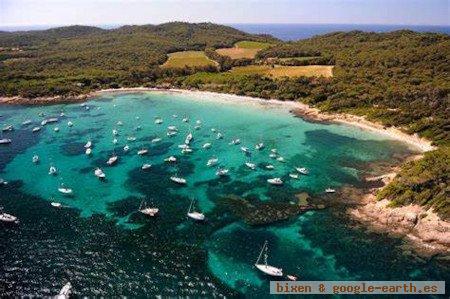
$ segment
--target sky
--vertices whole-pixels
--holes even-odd
[[[117,0],[0,0],[0,26],[62,25],[148,24],[156,24],[172,21],[211,22],[224,24],[243,23],[282,23],[329,24],[391,24],[414,25],[450,25],[450,0],[118,0]]]

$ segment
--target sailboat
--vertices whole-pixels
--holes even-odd
[[[170,131],[178,131],[177,127],[172,125],[170,126],[169,126],[166,128]]]
[[[151,168],[151,166],[153,165],[149,164],[145,163],[147,164],[143,164],[141,168],[142,170],[146,170],[150,168]]]
[[[33,133],[37,132],[41,130],[41,127],[34,127],[32,130]]]
[[[262,150],[264,147],[264,143],[259,143],[255,145],[255,149],[258,150]]]
[[[92,153],[92,149],[91,148],[87,148],[85,152],[86,155],[90,156]]]
[[[118,134],[118,130],[117,129],[113,129],[112,132],[113,136],[117,136]]]
[[[337,191],[334,189],[330,188],[326,188],[325,191],[327,193],[334,193]]]
[[[158,117],[155,119],[155,124],[162,124],[163,122],[162,118]]]
[[[6,213],[0,213],[0,221],[5,222],[16,222],[16,223],[18,222],[17,217]]]
[[[7,138],[2,138],[4,139],[0,139],[0,144],[9,144],[13,141],[12,140]]]
[[[206,165],[209,167],[216,165],[218,162],[218,158],[214,157],[212,158],[211,158],[208,160]]]
[[[229,170],[224,168],[220,168],[216,171],[216,175],[219,176],[219,177],[228,175]]]
[[[55,297],[58,299],[69,298],[69,294],[70,296],[72,286],[70,282],[67,282],[60,291],[58,295]]]
[[[128,145],[125,145],[123,149],[124,152],[128,152],[130,148]]]
[[[52,166],[50,166],[49,171],[49,175],[55,175],[57,174],[57,170],[56,167]]]
[[[245,165],[249,168],[253,170],[255,170],[256,169],[256,165],[253,163],[249,162],[245,162]]]
[[[170,180],[176,183],[181,184],[183,185],[187,183],[186,179],[176,176],[172,176],[171,175]]]
[[[283,276],[283,273],[281,268],[273,267],[275,266],[268,265],[267,261],[268,255],[268,243],[269,242],[265,241],[257,260],[255,264],[255,267],[262,272],[270,276],[278,277]],[[262,264],[261,262],[261,258],[263,259]]]
[[[211,143],[206,143],[205,144],[204,143],[202,147],[203,149],[207,149],[211,148]]]
[[[112,155],[114,156],[112,156],[108,159],[107,164],[111,166],[112,165],[116,163],[118,159],[118,156],[114,154]]]
[[[94,171],[95,176],[96,176],[100,179],[104,179],[106,176],[104,172],[102,171],[103,170],[97,167]]]
[[[192,133],[190,133],[186,136],[185,143],[187,145],[189,145],[191,141],[193,138],[193,137]]]
[[[309,172],[306,168],[302,167],[296,167],[295,169],[300,173],[304,175],[307,175]]]
[[[58,189],[59,192],[65,195],[71,195],[73,194],[73,190],[64,186],[62,183],[61,185]]]
[[[148,151],[147,149],[142,149],[138,151],[137,154],[140,155],[145,155],[149,152]]]
[[[31,124],[33,122],[29,119],[22,122],[23,127],[24,126]]]
[[[282,185],[283,183],[283,181],[279,178],[270,178],[272,179],[268,179],[267,181],[269,184],[276,185]]]
[[[179,133],[176,131],[169,131],[166,133],[167,137],[171,137],[176,135]]]
[[[144,201],[142,201],[140,205],[138,210],[142,213],[149,216],[155,216],[159,211],[159,209],[157,208],[151,208],[147,207],[146,202]]]
[[[88,141],[87,142],[84,146],[84,148],[87,148],[85,149],[90,148],[92,147],[92,143],[90,140]]]
[[[74,124],[70,121],[68,121],[67,125],[70,127],[74,126],[72,125]]]
[[[176,157],[172,156],[169,157],[164,159],[165,163],[166,162],[172,163],[177,161]]]
[[[157,137],[157,138],[152,139],[151,142],[154,143],[160,142],[162,139]]]
[[[193,199],[190,204],[189,209],[187,213],[187,215],[188,217],[197,221],[202,221],[205,219],[205,215],[202,213],[195,211],[195,204],[194,206],[195,200]]]
[[[220,140],[218,139],[223,139],[223,134],[219,132],[218,134],[217,132],[216,139]]]
[[[36,164],[37,163],[39,162],[39,156],[38,155],[34,155],[32,158],[32,162]]]

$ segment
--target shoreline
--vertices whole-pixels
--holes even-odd
[[[415,251],[428,255],[443,253],[447,255],[450,251],[450,223],[443,220],[433,212],[420,206],[407,206],[395,208],[387,207],[388,200],[377,201],[375,197],[376,192],[382,189],[394,178],[398,171],[399,165],[395,165],[391,170],[376,177],[364,178],[365,182],[374,181],[379,181],[380,185],[373,188],[362,188],[353,194],[348,196],[357,198],[357,207],[347,209],[347,214],[353,219],[365,225],[370,229],[380,232],[388,232],[401,237],[410,242]],[[363,117],[349,114],[321,112],[318,108],[312,107],[304,103],[292,101],[284,101],[223,93],[195,90],[136,87],[134,88],[104,89],[69,98],[64,98],[59,96],[30,99],[24,99],[19,97],[5,98],[0,98],[0,104],[35,105],[47,105],[65,103],[77,103],[87,101],[95,97],[107,94],[124,93],[159,92],[163,93],[187,95],[219,102],[250,103],[257,105],[287,108],[289,112],[308,121],[323,123],[340,124],[356,127],[366,131],[370,131],[405,144],[414,152],[405,160],[412,158],[420,158],[423,153],[436,148],[431,142],[416,135],[411,135],[395,127],[385,128],[381,124],[367,120]],[[344,195],[349,191],[344,188],[338,192]]]

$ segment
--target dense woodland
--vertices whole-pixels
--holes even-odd
[[[228,27],[206,23],[192,24],[175,22],[159,25],[127,26],[111,30],[106,30],[93,27],[74,26],[41,31],[10,33],[0,33],[0,96],[20,95],[26,97],[53,95],[73,95],[101,88],[137,86],[171,86],[185,88],[193,88],[284,100],[301,100],[328,112],[344,112],[366,116],[387,126],[398,126],[410,133],[416,133],[433,141],[441,149],[426,155],[424,159],[406,165],[398,178],[378,195],[391,199],[393,205],[416,203],[434,207],[445,219],[450,219],[450,201],[448,181],[450,114],[449,98],[450,84],[450,36],[443,34],[398,31],[389,33],[337,32],[295,42],[282,42],[269,36],[250,35]],[[234,66],[252,64],[274,64],[290,65],[321,64],[335,65],[333,78],[288,78],[274,79],[260,75],[243,75],[226,72]],[[184,50],[204,50],[208,57],[218,62],[219,68],[199,69],[192,68],[176,69],[162,69],[158,66],[167,59],[167,53]],[[234,60],[218,54],[214,49],[228,47],[241,40],[269,42],[274,45],[260,51],[255,59],[244,59]]]

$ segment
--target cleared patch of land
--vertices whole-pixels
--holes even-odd
[[[227,56],[233,59],[244,59],[242,58],[252,59],[256,56],[257,52],[270,46],[270,43],[257,42],[251,41],[242,41],[236,43],[233,48],[222,48],[215,51],[222,56]]]
[[[176,52],[168,54],[169,58],[162,66],[164,68],[174,68],[195,67],[217,66],[217,62],[214,61],[208,58],[203,51],[183,51],[181,52]]]
[[[286,76],[289,77],[299,77],[303,76],[310,77],[332,77],[333,75],[332,71],[334,66],[322,65],[294,66],[279,66],[277,65],[273,67],[265,65],[250,65],[248,66],[239,67],[235,67],[229,72],[236,74],[257,74],[277,78]]]

